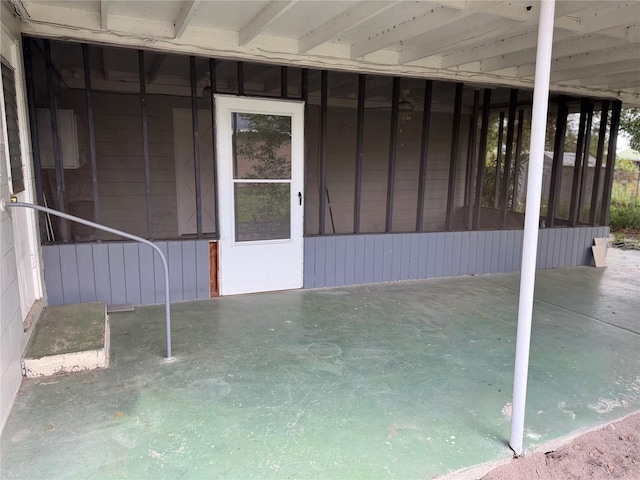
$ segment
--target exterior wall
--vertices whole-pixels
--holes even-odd
[[[305,251],[304,288],[314,288],[466,275],[519,272],[521,259],[522,230],[496,230],[492,231],[355,235],[315,237],[305,237]],[[537,265],[539,269],[592,264],[591,246],[595,237],[608,237],[610,227],[582,227],[578,228],[557,228],[540,230]]]
[[[22,379],[20,364],[22,351],[21,347],[23,333],[22,312],[20,304],[20,293],[18,284],[16,254],[14,243],[14,233],[11,216],[6,212],[0,212],[0,368],[1,372],[0,389],[0,412],[1,426],[4,424]],[[2,140],[0,155],[0,196],[6,200],[10,194],[7,178],[7,154],[5,144]],[[4,116],[2,115],[2,128],[5,129]]]
[[[50,304],[68,304],[84,302],[103,301],[110,305],[130,304],[137,305],[158,304],[164,302],[164,277],[161,260],[150,247],[134,242],[111,242],[107,243],[60,245],[43,246],[46,285]],[[209,242],[205,240],[186,240],[171,242],[155,242],[167,257],[170,279],[170,300],[174,302],[209,298]]]
[[[40,302],[35,302],[43,296],[40,254],[36,221],[36,216],[32,211],[15,209],[7,212],[0,212],[0,415],[0,428],[5,423],[22,379],[20,361],[24,349],[35,324],[31,321],[31,328],[24,329],[29,324],[24,321],[36,316]],[[34,191],[29,131],[21,54],[20,28],[4,1],[1,10],[2,57],[14,70],[19,135],[25,190],[16,194],[19,201],[32,202],[35,196]],[[0,141],[0,196],[8,202],[11,192],[8,177],[8,152],[3,92],[0,88],[2,103]]]

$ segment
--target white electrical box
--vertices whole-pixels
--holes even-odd
[[[80,167],[80,160],[78,138],[78,131],[76,115],[73,110],[58,109],[56,114],[58,136],[60,140],[63,168],[66,169],[76,169]],[[55,168],[55,158],[53,144],[50,111],[49,109],[37,109],[37,122],[40,151],[40,156],[41,168],[46,169],[51,169]]]

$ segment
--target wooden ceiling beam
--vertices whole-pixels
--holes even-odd
[[[252,19],[239,31],[239,46],[244,47],[253,40],[297,3],[297,0],[290,0],[286,1],[276,0],[272,0]]]
[[[402,1],[388,1],[386,2],[365,2],[359,3],[353,7],[337,15],[327,22],[316,28],[299,39],[299,43],[298,47],[299,53],[305,53],[314,48],[334,38],[339,35],[360,25],[380,14],[402,3]]]
[[[186,30],[195,14],[195,13],[201,2],[201,0],[189,0],[184,2],[181,8],[179,13],[174,22],[175,32],[175,38],[180,39]]]

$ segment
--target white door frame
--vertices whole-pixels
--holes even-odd
[[[13,242],[16,258],[17,276],[19,288],[22,320],[25,321],[35,301],[43,297],[44,285],[36,212],[30,209],[14,209],[11,215],[13,231]],[[6,29],[3,24],[1,35],[2,39],[2,48],[0,53],[9,66],[14,70],[18,123],[23,174],[25,190],[14,195],[19,202],[36,203],[35,194],[33,166],[31,159],[31,143],[28,117],[26,92],[23,86],[24,74],[21,58],[22,44],[17,34]],[[3,89],[0,82],[0,101],[2,105],[0,114],[4,117],[5,113]],[[7,150],[7,172],[10,177],[9,153]],[[4,137],[3,142],[8,146],[5,129],[1,132]]]
[[[215,95],[219,221],[220,232],[219,239],[220,295],[225,295],[301,288],[303,284],[303,221],[304,203],[303,199],[304,183],[304,102],[272,99],[260,99],[223,95]],[[234,184],[232,164],[233,150],[231,112],[257,114],[291,116],[291,164],[290,199],[290,239],[237,242],[235,238],[235,221]]]

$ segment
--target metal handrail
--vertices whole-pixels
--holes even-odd
[[[166,332],[167,356],[163,359],[166,363],[174,360],[171,347],[170,301],[169,280],[169,273],[167,261],[165,256],[158,246],[149,241],[138,236],[96,223],[71,215],[49,208],[34,204],[17,201],[15,196],[11,196],[11,203],[6,203],[3,198],[0,201],[0,211],[6,208],[21,207],[29,208],[56,216],[98,229],[110,233],[142,243],[151,247],[158,253],[162,262],[164,271],[165,295],[165,310]]]

